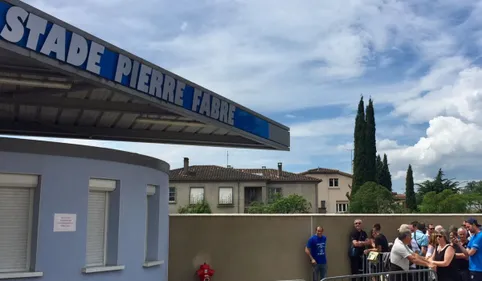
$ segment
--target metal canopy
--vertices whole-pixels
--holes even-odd
[[[22,2],[13,0],[2,0],[0,7],[0,134],[144,142],[285,150],[289,150],[289,128],[260,115],[183,78],[139,58],[73,27]]]

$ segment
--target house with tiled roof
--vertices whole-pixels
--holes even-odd
[[[317,186],[317,195],[318,199],[317,204],[320,213],[345,213],[348,211],[349,201],[347,194],[349,195],[351,191],[352,179],[352,175],[348,173],[339,170],[323,168],[318,167],[301,173],[300,174],[308,177],[312,177],[320,180]]]
[[[317,191],[318,179],[300,174],[283,171],[282,163],[278,163],[278,169],[271,169],[264,167],[257,169],[248,169],[218,166],[214,165],[189,165],[189,159],[184,157],[184,167],[170,170],[169,207],[169,213],[177,213],[179,207],[197,203],[202,200],[206,200],[209,204],[213,213],[245,213],[248,206],[254,202],[267,202],[274,194],[279,193],[283,195],[297,194],[306,198],[313,207],[313,212],[317,212]]]

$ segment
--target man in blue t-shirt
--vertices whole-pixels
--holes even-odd
[[[323,235],[323,227],[319,226],[316,229],[316,234],[310,237],[305,247],[305,252],[309,257],[312,264],[314,268],[314,280],[318,281],[326,277],[327,268],[326,249],[326,236]]]
[[[470,230],[474,234],[472,238],[469,242],[466,249],[462,249],[465,254],[469,256],[469,269],[471,277],[471,281],[482,281],[482,249],[479,248],[482,247],[482,235],[480,229],[481,225],[477,221],[477,220],[473,218],[469,218],[465,223],[466,228]]]

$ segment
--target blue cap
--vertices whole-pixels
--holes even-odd
[[[468,218],[466,222],[472,225],[475,225],[479,227],[482,225],[478,224],[478,223],[477,219],[473,218]]]

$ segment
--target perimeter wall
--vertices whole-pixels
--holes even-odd
[[[324,227],[327,238],[328,275],[333,276],[349,274],[349,266],[347,257],[349,241],[349,233],[352,228],[354,219],[359,217],[363,220],[365,231],[369,231],[374,223],[381,223],[382,231],[391,242],[395,239],[397,228],[403,223],[409,223],[414,220],[429,223],[440,224],[447,228],[451,225],[461,226],[462,221],[472,215],[362,215],[358,216],[350,215],[192,215],[172,214],[170,218],[169,281],[187,281],[196,280],[195,272],[203,262],[209,263],[216,272],[212,281],[248,281],[311,280],[311,269],[304,251],[305,243],[317,225]],[[482,216],[475,216],[481,221]]]

